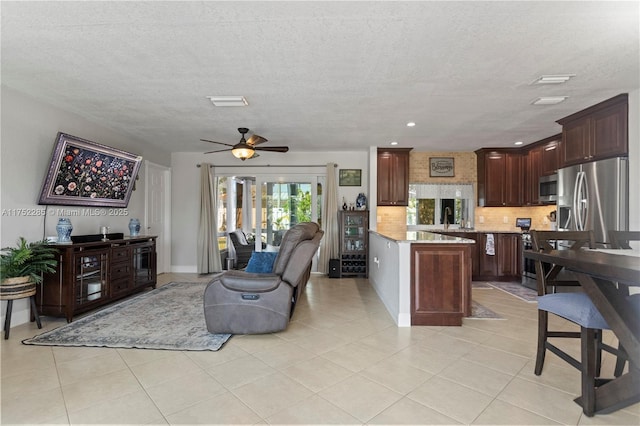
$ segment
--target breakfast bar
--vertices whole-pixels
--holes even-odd
[[[462,324],[462,318],[471,315],[471,250],[474,240],[422,231],[404,233],[396,235],[384,235],[370,230],[370,247],[369,256],[371,267],[369,273],[369,280],[399,327],[423,325],[444,326],[458,326]]]
[[[546,253],[527,250],[525,256],[531,259],[562,266],[574,272],[585,292],[592,300],[627,353],[629,365],[628,372],[594,389],[583,389],[583,395],[575,401],[583,406],[583,411],[589,416],[598,413],[609,413],[640,401],[640,320],[640,304],[636,303],[639,296],[628,296],[630,287],[640,287],[640,259],[636,250],[599,250],[554,250]],[[583,403],[584,396],[595,391],[594,404]]]

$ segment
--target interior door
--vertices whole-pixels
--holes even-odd
[[[170,238],[170,169],[145,160],[145,221],[147,229],[147,234],[157,236],[156,244],[157,258],[157,273],[170,272],[171,259]]]

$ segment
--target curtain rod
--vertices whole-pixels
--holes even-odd
[[[225,167],[240,168],[251,167],[249,168],[266,167],[282,167],[286,168],[299,167],[326,167],[326,163],[325,165],[272,165],[269,164],[265,165],[211,165],[210,167],[220,168]],[[197,164],[196,167],[200,168],[202,164]],[[334,163],[334,167],[338,167],[338,165]]]

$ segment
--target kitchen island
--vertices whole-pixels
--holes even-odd
[[[471,250],[475,241],[470,239],[421,231],[404,233],[396,235],[385,235],[370,230],[370,244],[369,255],[370,263],[369,280],[398,326],[402,327],[419,325],[456,326],[462,325],[462,318],[471,315],[471,283],[472,263]]]

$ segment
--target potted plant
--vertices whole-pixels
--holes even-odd
[[[31,294],[35,293],[35,286],[42,281],[42,274],[55,272],[57,251],[54,247],[48,245],[46,241],[40,241],[28,243],[23,237],[19,237],[16,247],[8,247],[2,248],[0,255],[0,296],[4,299],[10,299],[29,296]]]

